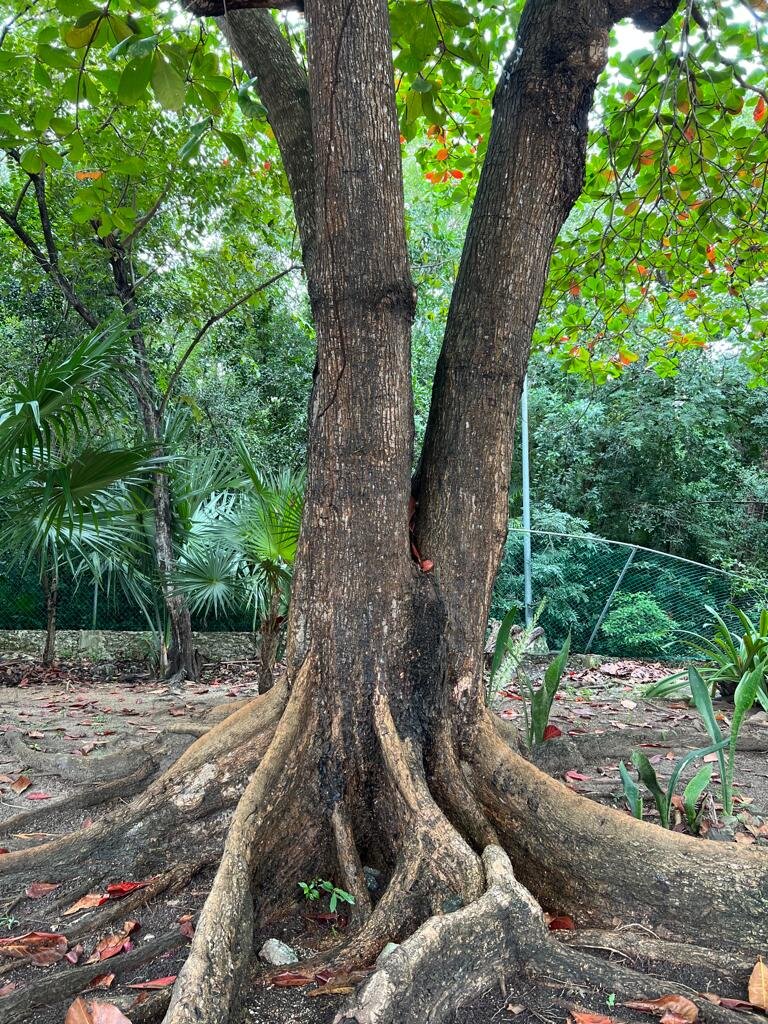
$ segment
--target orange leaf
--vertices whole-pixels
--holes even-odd
[[[454,169],[450,171],[451,176],[458,180],[463,179],[465,173],[458,169]]]
[[[0,939],[0,956],[7,956],[19,959],[29,958],[34,965],[41,966],[48,966],[61,960],[67,951],[68,942],[65,936],[57,933],[30,932],[20,936]]]
[[[711,244],[706,247],[706,258],[710,263],[714,263],[716,255],[716,250],[714,245]]]
[[[689,999],[680,995],[666,995],[654,1000],[647,1000],[629,1001],[622,1004],[628,1007],[657,1014],[663,1018],[670,1014],[681,1019],[689,1024],[693,1024],[698,1018],[698,1007]]]
[[[768,969],[762,959],[760,958],[754,968],[749,980],[748,992],[750,1002],[764,1010],[768,1011]]]
[[[572,281],[569,287],[569,292],[573,297],[577,297],[581,294],[581,289],[579,285],[576,281]]]
[[[443,161],[447,159],[449,155],[448,150],[444,147],[443,147],[437,151],[436,156],[437,161]]]
[[[89,893],[65,910],[63,912],[62,916],[70,916],[83,910],[90,909],[103,905],[108,899],[107,895],[95,893]]]
[[[28,777],[21,775],[12,784],[10,788],[16,794],[20,794],[30,787],[32,785],[32,781]]]
[[[755,123],[759,123],[765,118],[768,108],[765,99],[761,96],[758,100],[753,113],[753,118]]]
[[[637,272],[640,276],[644,276],[648,274],[648,270],[646,266],[639,263],[635,263],[635,268]]]
[[[103,176],[103,172],[99,170],[95,170],[91,171],[79,171],[74,174],[77,181],[92,180],[97,180]]]
[[[59,887],[60,883],[52,883],[36,882],[30,884],[25,891],[25,895],[32,899],[39,899],[53,891]]]
[[[604,1015],[575,1011],[571,1011],[571,1016],[576,1024],[613,1024],[612,1018]]]
[[[132,1024],[115,1005],[92,1001],[86,1002],[80,996],[68,1009],[65,1019],[65,1024]]]
[[[106,989],[110,988],[115,978],[115,974],[111,973],[107,973],[94,977],[88,986],[88,989]]]

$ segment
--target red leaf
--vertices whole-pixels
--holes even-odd
[[[89,990],[96,989],[106,989],[110,988],[115,978],[115,974],[111,973],[107,973],[94,977],[88,987]]]
[[[34,899],[38,899],[43,897],[58,888],[61,883],[52,883],[36,882],[30,884],[25,891],[25,895],[29,898]]]
[[[27,777],[22,775],[17,778],[12,784],[10,788],[16,794],[20,794],[30,787],[32,784],[32,780]]]
[[[84,950],[83,946],[81,944],[77,944],[65,954],[65,958],[70,964],[74,965],[78,963],[79,958],[82,954]]]
[[[26,795],[26,799],[31,800],[46,800],[51,798],[49,794],[42,792],[34,792]]]
[[[767,107],[765,99],[761,96],[758,100],[753,113],[753,118],[755,123],[759,123],[765,118],[768,107]]]
[[[68,1009],[65,1019],[65,1024],[132,1024],[115,1005],[92,1001],[87,1002],[79,996]]]
[[[576,1024],[613,1024],[612,1018],[604,1015],[575,1011],[571,1011],[571,1015]]]
[[[557,738],[562,736],[562,730],[554,725],[550,724],[546,726],[546,727],[543,733],[543,739],[548,740],[553,738]]]
[[[308,984],[314,981],[314,976],[303,972],[295,971],[285,971],[273,976],[271,980],[271,984],[276,987],[300,987]]]
[[[147,982],[130,984],[125,987],[132,989],[147,990],[161,989],[170,986],[176,981],[177,975],[173,975],[155,979]]]
[[[148,884],[145,880],[140,882],[120,882],[107,885],[106,889],[108,898],[113,900],[119,899],[136,890],[144,887]]]
[[[567,915],[561,915],[551,919],[548,924],[549,930],[575,930],[575,925],[573,919]]]
[[[579,772],[574,770],[569,770],[564,773],[565,778],[571,781],[588,781],[590,777]]]

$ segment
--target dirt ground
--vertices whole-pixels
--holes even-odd
[[[10,658],[0,662],[0,696],[4,704],[0,728],[0,823],[27,811],[23,825],[0,832],[0,855],[88,826],[111,807],[55,810],[57,799],[89,791],[94,760],[113,751],[164,736],[161,766],[170,763],[191,741],[184,728],[201,724],[214,706],[247,698],[257,693],[257,663],[247,660],[208,667],[201,682],[176,691],[148,676],[141,665],[70,662],[45,670],[30,659]],[[682,751],[679,736],[701,733],[700,747],[708,742],[695,710],[683,702],[645,702],[642,688],[669,673],[670,666],[629,661],[602,663],[574,657],[566,673],[550,719],[554,734],[537,755],[538,764],[582,794],[618,807],[624,806],[617,762],[641,746],[662,778]],[[113,937],[124,931],[120,953],[97,960],[101,987],[82,995],[119,1005],[134,1024],[151,1019],[184,961],[187,941],[211,883],[213,868],[199,872],[181,891],[159,901],[144,900],[141,888],[112,896],[125,901],[127,929],[119,919],[110,929]],[[649,1020],[648,1016],[611,1003],[610,994],[535,986],[522,979],[511,979],[472,1000],[454,1016],[454,1024],[491,1024],[514,1020],[524,1024],[558,1024],[580,1011],[626,1020]],[[740,752],[736,760],[737,820],[723,828],[715,774],[703,841],[719,841],[768,846],[768,741],[761,750]],[[323,1024],[332,1021],[345,995],[313,986],[293,987],[265,986],[260,968],[254,967],[247,995],[244,1020],[261,1024]],[[37,888],[10,894],[0,904],[0,939],[76,925],[80,914],[60,915],[88,892],[88,886],[61,886],[41,870]],[[73,997],[22,1015],[11,1008],[13,998],[51,966],[21,965],[8,955],[0,955],[0,1024],[61,1024]],[[283,937],[306,954],[335,942],[334,930],[344,922],[318,920],[301,909],[256,939],[259,943],[269,936]],[[514,683],[499,696],[496,712],[515,726],[522,726],[522,704]],[[706,991],[711,980],[691,968],[679,978],[681,993]],[[75,958],[80,967],[99,952],[98,935],[85,938]],[[768,740],[768,716],[758,711],[748,723],[749,735]],[[720,995],[746,999],[746,978]],[[716,710],[725,731],[729,723],[730,706],[719,702]],[[527,667],[533,680],[540,676],[546,661],[536,660]],[[615,922],[619,930],[644,932],[639,922]],[[20,737],[28,753],[21,759],[12,737]],[[645,818],[658,820],[652,804],[646,801]],[[152,882],[146,879],[113,879],[111,884]],[[133,990],[127,986],[153,982],[159,987]],[[600,953],[609,958],[627,958],[609,948]],[[77,968],[65,960],[56,970]],[[675,827],[684,828],[678,812]],[[558,907],[544,908],[556,916]]]

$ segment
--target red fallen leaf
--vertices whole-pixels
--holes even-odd
[[[25,895],[29,898],[34,899],[38,899],[43,897],[58,888],[61,883],[52,883],[36,882],[30,884],[25,891]]]
[[[293,971],[285,971],[275,975],[271,979],[271,984],[276,987],[300,987],[308,984],[314,981],[314,976],[303,972]]]
[[[564,773],[564,778],[565,778],[571,781],[588,781],[590,777],[579,772],[574,770],[569,770]]]
[[[27,777],[22,775],[17,778],[12,784],[10,788],[16,794],[20,794],[30,787],[32,784],[32,780]]]
[[[102,905],[107,901],[108,897],[104,894],[92,893],[87,894],[67,909],[63,911],[62,916],[69,916],[86,909],[91,909]]]
[[[122,933],[108,935],[101,939],[86,963],[95,963],[115,956],[124,951],[129,951],[134,945],[128,936],[139,927],[138,922],[134,921],[125,921]]]
[[[629,1001],[621,1004],[628,1007],[653,1013],[663,1017],[668,1014],[672,1014],[691,1024],[698,1019],[698,1007],[689,999],[680,995],[666,995],[654,1000],[647,1000]]]
[[[89,990],[98,989],[106,989],[110,988],[115,978],[115,974],[111,973],[107,973],[94,977],[88,987]]]
[[[192,915],[183,915],[179,920],[179,930],[182,935],[190,939],[193,938],[195,930],[194,924],[192,919]]]
[[[65,1019],[65,1024],[132,1024],[115,1005],[92,1001],[87,1002],[79,996],[68,1009]]]
[[[768,107],[767,107],[765,99],[761,96],[758,100],[753,113],[753,118],[755,123],[759,123],[765,118]]]
[[[35,731],[31,731],[26,733],[27,737],[31,738],[40,739],[45,738],[45,734],[43,732]]]
[[[13,982],[9,982],[0,988],[0,997],[2,997],[10,994],[18,988],[17,983]]]
[[[57,933],[30,932],[20,936],[0,939],[0,956],[8,956],[13,958],[24,959],[29,958],[32,963],[38,966],[48,966],[61,960],[67,951],[68,942],[65,936]]]
[[[762,959],[763,958],[759,958],[750,976],[748,987],[748,993],[750,1001],[764,1011],[768,1011],[768,969]]]
[[[576,1024],[614,1024],[612,1018],[604,1015],[575,1011],[571,1011],[571,1016]]]
[[[315,982],[321,985],[327,984],[330,980],[334,978],[336,972],[328,968],[323,968],[315,974],[314,978]]]
[[[562,736],[562,730],[554,725],[550,724],[546,726],[546,727],[543,733],[543,739],[548,740],[553,738],[557,738]]]
[[[84,950],[82,944],[78,944],[65,954],[65,958],[70,964],[74,965],[78,963],[79,958],[82,954]]]
[[[138,889],[144,888],[148,883],[146,880],[139,882],[121,882],[108,884],[106,888],[108,898],[112,900],[119,899],[132,892]]]
[[[145,990],[161,989],[171,985],[176,981],[177,975],[173,975],[155,979],[147,982],[130,984],[125,987],[132,989]]]
[[[575,925],[573,919],[567,915],[560,915],[549,920],[548,924],[549,930],[575,930]]]
[[[26,794],[26,799],[31,800],[46,800],[51,798],[49,794],[42,792],[34,792]]]
[[[6,848],[0,848],[0,855],[9,853],[9,850]]]

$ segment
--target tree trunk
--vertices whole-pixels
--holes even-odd
[[[641,13],[645,28],[670,16],[673,0],[585,3],[529,0],[499,89],[490,145],[438,371],[425,449],[416,479],[418,548],[436,567],[426,572],[411,556],[409,531],[413,432],[409,337],[415,299],[408,266],[387,0],[306,0],[309,90],[315,209],[308,280],[319,355],[311,402],[307,491],[292,594],[284,680],[192,745],[179,761],[126,809],[80,834],[0,858],[0,876],[55,863],[59,879],[83,855],[113,877],[127,844],[146,878],[183,833],[192,849],[202,828],[221,836],[223,814],[241,792],[213,884],[165,1017],[164,1024],[231,1024],[236,1018],[256,923],[308,877],[329,878],[356,898],[345,943],[325,957],[332,972],[371,964],[387,941],[403,941],[336,1019],[363,1024],[417,1024],[447,1020],[456,1004],[513,971],[638,997],[673,992],[672,982],[642,976],[553,943],[537,903],[603,927],[614,918],[664,924],[683,940],[753,952],[768,943],[768,862],[759,852],[674,834],[578,796],[511,751],[483,703],[481,668],[485,615],[506,527],[506,495],[516,399],[554,239],[577,193],[583,171],[586,117],[612,22],[625,13]],[[698,1000],[703,1021],[730,1024],[729,1010]],[[368,893],[363,865],[380,869],[384,888],[376,901]],[[267,111],[278,118],[281,101],[276,89]],[[301,133],[274,133],[293,144]]]
[[[260,625],[260,641],[259,646],[260,664],[259,693],[264,693],[271,689],[274,683],[274,672],[277,656],[280,637],[281,619],[280,613],[281,601],[281,592],[279,586],[275,586],[270,597],[268,607]]]
[[[51,665],[55,659],[56,635],[56,624],[58,600],[58,578],[55,572],[46,570],[43,577],[43,586],[46,608],[46,633],[42,660],[44,665]]]
[[[172,590],[171,579],[175,563],[170,485],[167,472],[154,473],[152,490],[155,516],[155,557],[171,632],[167,663],[167,676],[177,681],[198,680],[201,668],[201,658],[195,647],[190,614],[185,598]],[[127,256],[118,246],[111,253],[110,260],[116,291],[128,319],[135,360],[135,378],[133,385],[146,437],[156,445],[153,455],[158,458],[164,454],[163,432],[156,387],[153,379],[137,309],[130,266]]]

